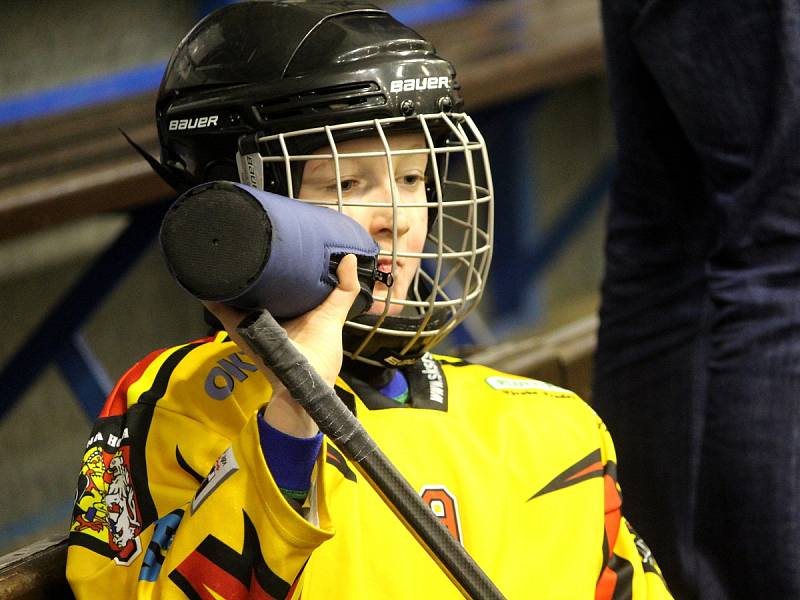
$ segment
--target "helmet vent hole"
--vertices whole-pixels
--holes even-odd
[[[350,109],[356,107],[360,108],[385,105],[387,101],[376,82],[359,82],[350,84],[334,86],[312,90],[293,95],[289,95],[261,102],[255,106],[263,120],[275,120],[314,114],[322,114]]]

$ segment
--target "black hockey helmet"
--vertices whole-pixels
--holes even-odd
[[[219,9],[200,21],[179,44],[169,62],[158,93],[156,112],[162,163],[181,185],[188,187],[213,179],[239,180],[235,158],[239,139],[248,134],[267,135],[324,125],[427,113],[458,112],[464,104],[452,65],[437,55],[432,45],[386,12],[370,3],[347,0],[299,0],[282,2],[264,1],[234,3]],[[287,184],[283,170],[275,168],[265,173],[264,189],[286,195]]]
[[[206,17],[183,38],[170,59],[158,95],[156,110],[162,162],[151,165],[178,190],[217,179],[237,181],[285,196],[296,197],[307,160],[330,160],[336,165],[359,154],[347,154],[345,141],[360,137],[382,138],[389,172],[394,154],[387,141],[392,133],[415,133],[423,146],[405,151],[427,156],[426,186],[429,229],[423,252],[381,250],[381,256],[390,257],[392,274],[403,260],[422,264],[404,298],[390,288],[382,295],[373,291],[376,303],[384,304],[383,314],[364,314],[347,321],[343,332],[344,354],[367,363],[398,366],[415,360],[450,332],[478,303],[485,287],[492,250],[493,193],[486,149],[482,137],[464,108],[453,65],[439,56],[429,42],[373,4],[348,0],[269,0],[229,4]],[[340,179],[332,199],[318,202],[345,212],[354,206],[343,197]],[[391,206],[396,212],[408,208],[393,188]]]

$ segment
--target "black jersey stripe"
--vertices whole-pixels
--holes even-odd
[[[244,525],[244,538],[241,551],[230,547],[224,542],[212,535],[208,535],[193,552],[169,574],[169,578],[190,598],[207,598],[206,588],[212,589],[218,595],[224,597],[232,597],[242,589],[249,591],[251,596],[262,597],[285,598],[289,591],[291,585],[282,579],[267,565],[261,552],[258,534],[247,513],[243,509]],[[219,570],[215,573],[210,573],[201,567],[209,563]],[[252,589],[255,583],[262,589]]]
[[[470,366],[474,363],[469,362],[468,360],[455,358],[451,359],[446,359],[441,357],[437,357],[436,360],[441,364],[454,367],[461,367]]]
[[[617,576],[617,580],[612,598],[612,600],[631,600],[633,592],[632,590],[633,570],[632,564],[627,560],[614,553],[609,562],[608,566]]]
[[[604,476],[604,469],[601,463],[601,450],[598,448],[566,469],[558,475],[551,481],[527,500],[529,501],[548,493],[565,488],[590,479]]]
[[[68,542],[69,546],[81,546],[108,558],[114,558],[117,554],[109,545],[108,543],[86,533],[73,531],[69,533]]]
[[[155,407],[158,400],[165,394],[170,377],[179,363],[194,349],[209,342],[205,340],[188,344],[179,348],[170,355],[160,367],[150,388],[139,396],[138,402],[131,407],[127,414],[127,424],[131,438],[130,465],[132,478],[135,483],[135,491],[140,511],[142,526],[142,530],[156,520],[158,516],[154,501],[149,491],[149,482],[147,476],[146,443],[149,433]]]
[[[357,477],[354,471],[348,466],[344,457],[339,451],[338,449],[329,444],[327,448],[326,463],[331,465],[337,469],[345,478],[353,482],[357,482]]]
[[[161,366],[158,371],[151,387],[140,395],[137,403],[155,403],[162,397],[166,391],[169,380],[173,372],[180,362],[194,349],[209,342],[205,341],[188,344],[179,348],[170,355]]]
[[[175,451],[176,459],[180,467],[191,476],[199,483],[201,483],[206,479],[192,468],[185,459],[180,451],[178,446],[176,444]]]

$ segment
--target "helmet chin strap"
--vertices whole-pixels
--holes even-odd
[[[403,351],[408,342],[408,337],[376,331],[373,335],[371,330],[364,330],[346,325],[343,331],[343,347],[345,355],[354,360],[377,366],[400,367],[414,362],[427,352],[429,337],[419,336],[408,350]],[[425,316],[385,316],[379,326],[393,331],[415,333],[420,330]],[[438,330],[448,323],[450,310],[445,307],[436,307],[422,332]],[[382,315],[363,314],[347,322],[375,327]],[[365,347],[358,351],[365,338],[371,336]]]

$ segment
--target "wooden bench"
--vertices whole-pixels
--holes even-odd
[[[505,342],[470,354],[468,358],[470,362],[483,364],[510,373],[544,381],[572,390],[587,402],[591,403],[592,367],[598,321],[596,317],[590,316],[563,327],[547,335],[535,336]]]
[[[535,336],[501,344],[496,347],[475,352],[466,357],[472,362],[479,362],[512,373],[542,380],[576,391],[586,399],[590,398],[591,366],[596,340],[597,320],[591,316],[547,335]],[[50,600],[54,598],[71,598],[72,594],[65,579],[66,551],[66,536],[44,539],[0,558],[0,600]]]
[[[120,136],[119,127],[150,151],[157,154],[157,136],[154,124],[154,93],[105,105],[95,106],[66,114],[23,122],[0,129],[0,240],[100,212],[125,210],[162,200],[172,192]],[[469,112],[493,107],[603,70],[602,40],[596,0],[505,0],[485,2],[462,16],[418,28],[437,48],[457,65]]]
[[[65,577],[67,543],[66,536],[58,536],[44,539],[6,555],[0,558],[0,600],[48,600],[74,598]]]

